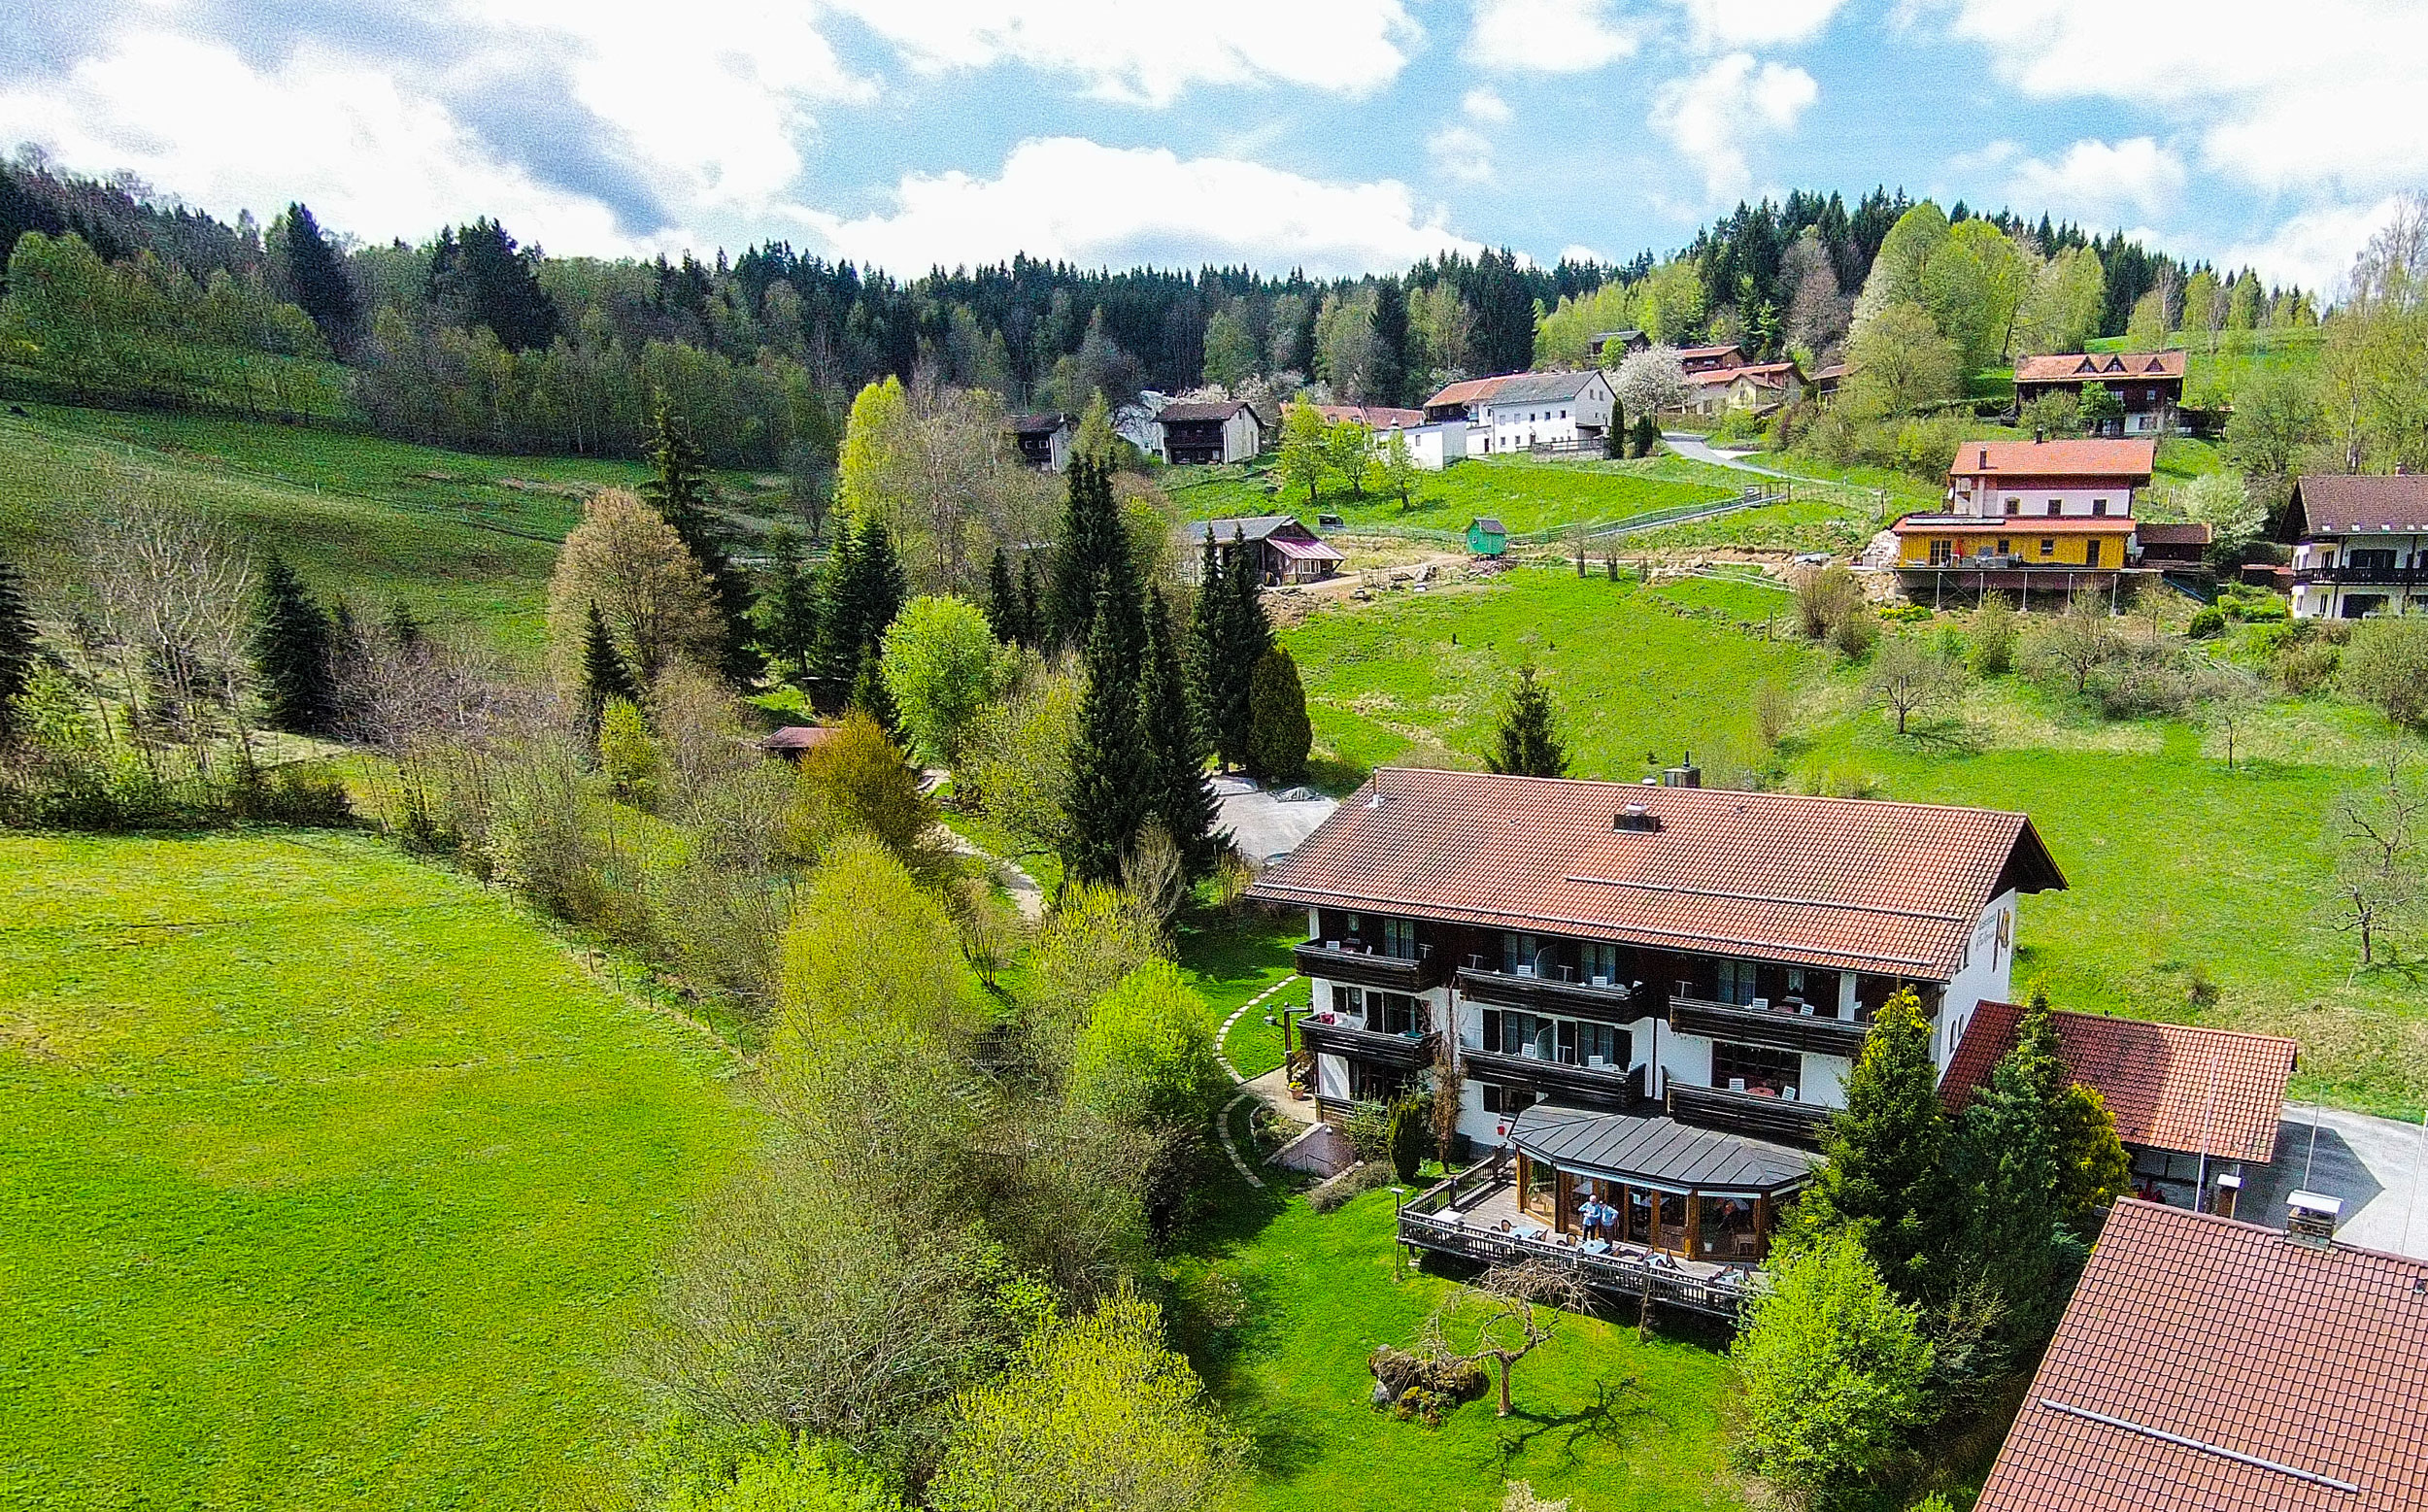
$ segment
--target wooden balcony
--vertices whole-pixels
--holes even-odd
[[[1433,1064],[1435,1037],[1429,1033],[1392,1033],[1356,1027],[1341,1023],[1325,1024],[1311,1017],[1298,1021],[1298,1027],[1303,1044],[1310,1053],[1327,1053],[1400,1069],[1422,1069]]]
[[[1667,1092],[1668,1115],[1678,1122],[1742,1134],[1755,1138],[1818,1147],[1822,1126],[1835,1110],[1818,1104],[1671,1082]]]
[[[1770,1048],[1821,1054],[1851,1058],[1860,1054],[1870,1025],[1817,1013],[1811,1016],[1684,997],[1672,997],[1669,1014],[1669,1028],[1677,1032]]]
[[[1652,1011],[1648,994],[1633,992],[1623,984],[1597,986],[1590,981],[1564,980],[1558,976],[1523,975],[1469,965],[1459,968],[1456,981],[1462,994],[1476,1001],[1540,1013],[1617,1024],[1631,1024]]]
[[[1460,1058],[1468,1077],[1498,1086],[1530,1088],[1556,1101],[1594,1108],[1628,1110],[1644,1099],[1643,1069],[1602,1069],[1463,1047]]]
[[[1350,985],[1409,993],[1422,992],[1440,984],[1443,976],[1436,957],[1423,946],[1417,959],[1408,959],[1349,948],[1338,942],[1308,940],[1294,948],[1295,967],[1303,975]]]
[[[2428,567],[2356,566],[2343,565],[2295,568],[2292,580],[2297,584],[2310,584],[2372,587],[2396,587],[2428,586]]]

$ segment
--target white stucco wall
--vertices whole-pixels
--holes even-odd
[[[1981,913],[1968,940],[1965,961],[1946,988],[1934,1036],[1934,1053],[1938,1069],[1943,1076],[1975,1008],[1981,1001],[2009,1001],[2013,950],[2017,925],[2017,895],[2011,889],[1994,897]]]

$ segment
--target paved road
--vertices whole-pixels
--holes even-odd
[[[2247,1186],[2238,1215],[2254,1223],[2282,1226],[2286,1196],[2302,1189],[2340,1198],[2344,1204],[2338,1238],[2358,1246],[2428,1259],[2428,1190],[2422,1190],[2421,1133],[2419,1125],[2330,1109],[2317,1113],[2308,1106],[2288,1105],[2280,1128],[2276,1160],[2268,1168],[2246,1175]]]
[[[1686,432],[1663,432],[1663,439],[1676,454],[1688,459],[1747,472],[1770,478],[1788,479],[1790,475],[1744,461],[1737,455],[1714,450],[1702,437]]]
[[[1321,795],[1283,801],[1246,777],[1225,776],[1214,779],[1223,824],[1230,828],[1240,853],[1257,865],[1292,852],[1337,807],[1335,801]]]

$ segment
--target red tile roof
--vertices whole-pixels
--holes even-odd
[[[1781,386],[1789,375],[1801,376],[1795,362],[1790,359],[1775,362],[1744,365],[1700,371],[1688,374],[1688,382],[1695,386],[1718,386],[1733,383],[1739,378],[1747,379],[1763,386]]]
[[[2128,1199],[2115,1206],[1977,1502],[1976,1512],[2410,1512],[2428,1506],[2428,1263],[2345,1246],[2307,1248],[2267,1227]]]
[[[1319,405],[1314,407],[1328,422],[1354,421],[1375,430],[1385,430],[1395,427],[1417,427],[1426,423],[1423,410],[1379,406],[1350,405]]]
[[[2305,475],[2298,479],[2287,521],[2288,528],[2310,535],[2351,534],[2373,531],[2428,532],[2428,475],[2413,474],[2383,476]]]
[[[1258,899],[1295,905],[1365,908],[1486,926],[1602,937],[1661,949],[1698,950],[1942,982],[1951,979],[1985,908],[2008,887],[2034,892],[2067,885],[2025,815],[1952,807],[1421,769],[1383,769],[1348,799],[1292,855],[1274,863],[1250,890]],[[1636,804],[1661,823],[1657,832],[1619,831],[1616,819]]]
[[[2146,483],[2154,468],[2155,440],[2078,439],[2031,442],[1965,442],[1959,446],[1949,477],[1958,479],[1977,477],[2019,479],[2136,479]]]
[[[759,745],[763,752],[804,752],[815,749],[833,737],[835,730],[832,726],[785,726],[768,733],[759,740]]]
[[[2139,353],[2068,353],[2025,357],[2016,364],[2013,380],[2018,384],[2060,384],[2184,378],[2188,355],[2183,350]]]
[[[1524,375],[1510,374],[1462,381],[1447,386],[1424,402],[1427,409],[1479,403],[1492,397],[1508,379]]]
[[[2130,1145],[2261,1163],[2273,1159],[2288,1079],[2298,1062],[2298,1044],[2290,1039],[2188,1025],[2111,1018],[2059,1010],[2051,1013],[2061,1057],[2074,1081],[2100,1092],[2115,1120],[2119,1139]],[[1977,1007],[1941,1081],[1941,1097],[1951,1112],[1965,1105],[2015,1041],[2022,1010],[2014,1004],[1984,1002]]]

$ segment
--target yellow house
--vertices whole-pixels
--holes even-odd
[[[2113,519],[2060,518],[1994,520],[1945,516],[1908,516],[1892,526],[1899,543],[1899,566],[1905,568],[1954,568],[1982,571],[2011,571],[2037,568],[2112,571],[2126,566],[2136,522],[2131,518]]]

